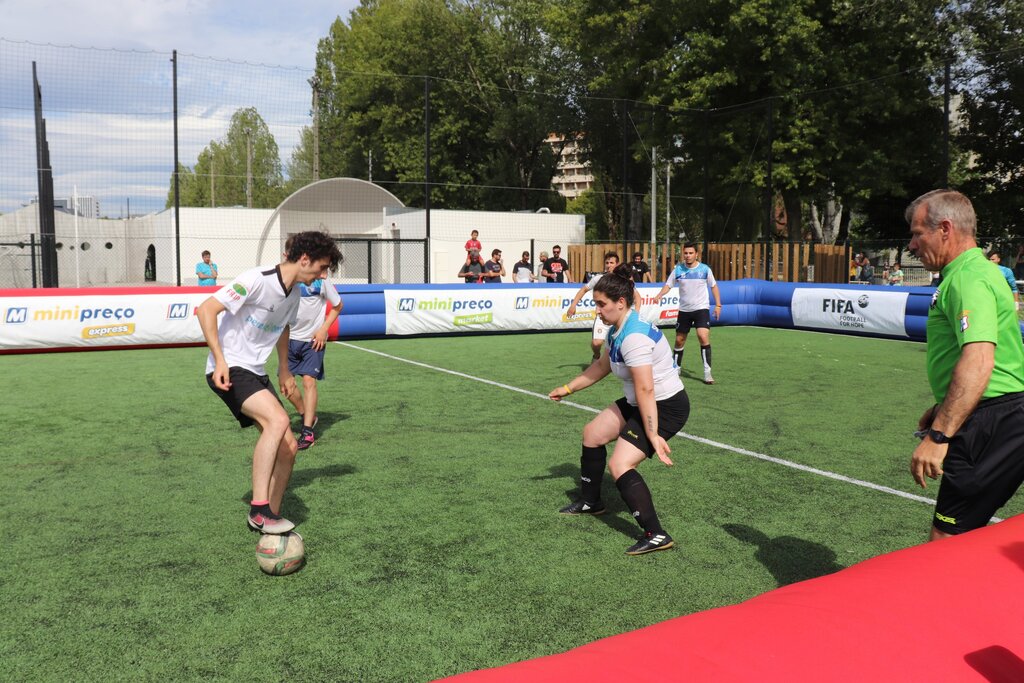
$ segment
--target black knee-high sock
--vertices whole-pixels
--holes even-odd
[[[655,511],[650,491],[639,472],[634,469],[626,472],[615,482],[623,499],[637,522],[646,532],[657,533],[664,533]]]
[[[709,344],[705,346],[701,346],[701,354],[704,367],[706,373],[710,373],[711,369],[712,359],[711,345]]]
[[[596,504],[601,500],[601,486],[606,464],[606,450],[604,446],[596,447],[583,446],[581,458],[581,488],[582,500],[587,503]]]
[[[674,348],[675,356],[675,360],[678,367],[682,367],[684,348],[683,346],[678,346]]]

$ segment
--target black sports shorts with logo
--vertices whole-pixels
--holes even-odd
[[[690,410],[690,405],[687,393],[684,389],[669,398],[657,401],[658,419],[658,434],[667,440],[680,431],[687,421]],[[631,406],[625,396],[615,402],[626,423],[619,434],[621,438],[634,445],[651,458],[656,452],[650,442],[642,425],[642,417],[638,406]]]
[[[225,391],[217,387],[213,382],[213,372],[206,375],[208,385],[223,401],[228,407],[243,429],[255,424],[254,420],[242,413],[242,404],[251,396],[261,390],[268,390],[279,400],[278,395],[268,375],[258,375],[246,369],[239,367],[229,367],[230,390]]]
[[[950,441],[936,503],[933,524],[938,530],[948,534],[958,534],[985,526],[998,509],[1006,503],[1024,481],[1024,393],[1014,393],[982,401],[973,413]]]
[[[691,328],[704,328],[709,329],[711,320],[710,315],[710,309],[703,309],[694,311],[678,311],[677,318],[676,330],[684,334],[688,333]]]

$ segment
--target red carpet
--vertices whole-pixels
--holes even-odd
[[[883,555],[831,575],[780,588],[740,604],[678,618],[585,645],[565,653],[456,676],[447,680],[462,683],[518,682],[587,683],[653,681],[765,682],[770,681],[902,681],[973,681],[1024,682],[1024,514],[1004,522],[968,534]]]

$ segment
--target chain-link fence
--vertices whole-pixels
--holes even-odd
[[[194,263],[209,249],[223,279],[275,258],[287,233],[323,228],[345,243],[348,275],[355,281],[456,281],[471,232],[476,229],[484,258],[497,248],[507,255],[590,241],[658,245],[693,240],[703,244],[786,242],[791,232],[807,242],[841,240],[850,223],[849,210],[818,200],[794,208],[772,183],[773,125],[792,104],[765,98],[704,111],[584,94],[556,73],[541,83],[528,79],[518,87],[447,78],[264,66],[174,53],[116,51],[0,41],[0,287],[33,287],[44,281],[43,255],[53,253],[60,287],[195,283]],[[40,233],[39,170],[35,108],[40,103],[53,180],[54,238],[42,249]],[[907,284],[921,280],[912,261],[904,259]],[[872,256],[878,279],[892,255]],[[769,270],[802,263],[800,255]],[[853,94],[869,86],[853,84]]]

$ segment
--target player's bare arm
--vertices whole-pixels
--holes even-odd
[[[313,348],[319,351],[324,348],[331,328],[334,323],[338,318],[343,307],[343,303],[339,303],[336,307],[332,307],[329,311],[324,323],[315,334],[311,344]]]
[[[995,344],[988,342],[976,342],[963,345],[960,359],[954,368],[950,386],[943,403],[933,410],[931,428],[950,436],[954,435],[976,408],[988,384],[994,365]],[[914,479],[922,488],[926,488],[925,476],[934,479],[943,473],[942,466],[949,444],[938,444],[926,436],[914,451],[911,462],[911,473]]]
[[[567,317],[573,317],[576,313],[576,308],[587,291],[585,283],[577,292],[572,302],[566,312]]]
[[[719,289],[716,284],[710,288],[712,293],[715,300],[715,306],[713,312],[714,317],[716,320],[720,319],[721,307],[722,309],[720,294]]]
[[[278,357],[278,374],[279,386],[282,394],[287,397],[297,390],[295,379],[288,367],[288,353],[290,334],[290,326],[285,326],[276,344],[276,349]]]
[[[575,393],[588,387],[601,380],[611,372],[610,361],[607,354],[603,354],[600,358],[592,363],[585,371],[565,384],[552,390],[549,394],[549,398],[553,400],[558,401],[571,393]]]
[[[634,384],[636,394],[637,406],[640,412],[645,432],[649,441],[654,447],[659,459],[668,466],[673,466],[673,461],[667,456],[671,451],[668,445],[658,432],[658,410],[654,390],[653,368],[649,365],[629,367]]]
[[[196,310],[196,315],[206,342],[213,356],[215,363],[215,368],[213,372],[213,380],[216,387],[225,391],[230,390],[229,369],[221,347],[218,332],[218,315],[226,310],[223,304],[213,297],[208,297]]]

